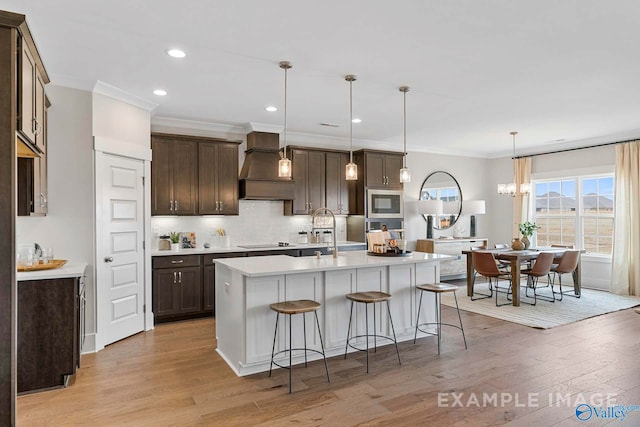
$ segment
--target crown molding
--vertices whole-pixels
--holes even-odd
[[[95,81],[86,80],[66,75],[58,74],[50,74],[51,80],[51,85],[70,88],[75,89],[88,91],[92,91],[95,85]]]
[[[284,126],[282,125],[263,124],[263,123],[250,122],[245,125],[246,133],[253,132],[261,132],[276,133],[281,134],[284,130]]]
[[[187,131],[192,130],[208,133],[221,134],[246,135],[247,131],[245,126],[233,124],[219,123],[201,121],[168,117],[160,116],[153,116],[151,119],[151,126],[153,131],[179,130],[183,130]]]
[[[158,104],[143,98],[139,97],[114,86],[108,84],[99,80],[97,80],[93,88],[93,93],[104,95],[137,107],[151,112],[160,105]]]

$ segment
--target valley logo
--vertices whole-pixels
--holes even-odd
[[[627,406],[621,405],[606,407],[599,407],[583,403],[577,406],[575,410],[576,418],[581,421],[588,421],[594,417],[597,419],[616,419],[620,421],[624,421],[630,411],[640,411],[640,405]]]

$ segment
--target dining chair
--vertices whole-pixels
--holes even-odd
[[[551,302],[555,302],[555,294],[552,288],[552,297],[549,297],[538,295],[537,291],[539,279],[541,277],[547,276],[547,286],[551,285],[550,272],[555,254],[551,252],[542,252],[537,257],[532,267],[521,271],[522,274],[527,276],[525,296],[529,297],[528,292],[529,288],[533,290],[533,294],[534,302],[530,305],[536,305],[538,298]]]
[[[474,298],[474,289],[476,276],[475,272],[473,279],[471,300],[474,301],[479,299],[490,298],[493,296],[493,289],[492,284],[494,278],[495,280],[496,306],[512,304],[509,302],[498,305],[498,293],[505,291],[500,291],[498,286],[500,277],[509,281],[509,285],[506,292],[508,296],[511,291],[511,273],[500,271],[497,266],[495,257],[492,252],[476,251],[472,251],[472,262],[476,273],[487,278],[489,281],[489,287],[490,295],[478,293],[482,297],[478,298]]]
[[[579,250],[567,250],[561,257],[559,263],[551,268],[551,272],[553,273],[553,279],[551,283],[552,293],[561,295],[558,300],[562,302],[563,295],[571,296],[576,298],[580,298],[580,293],[576,292],[575,285],[573,291],[562,292],[562,274],[572,273],[574,284],[576,283],[576,272],[579,260],[580,254]],[[555,277],[558,276],[560,291],[556,293],[553,289],[555,282]]]

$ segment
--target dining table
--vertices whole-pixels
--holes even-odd
[[[574,249],[551,247],[538,247],[525,250],[501,249],[475,249],[485,252],[491,252],[497,260],[508,261],[510,265],[512,296],[512,306],[520,306],[520,287],[521,265],[536,259],[541,252],[552,252],[556,256],[553,258],[560,258],[565,251]],[[467,294],[470,298],[473,294],[474,266],[473,268],[472,253],[475,250],[463,250],[462,253],[466,255],[467,287]],[[574,288],[576,295],[580,295],[581,287],[581,262],[579,257],[577,266],[573,276],[574,282]],[[579,252],[584,253],[584,249]]]

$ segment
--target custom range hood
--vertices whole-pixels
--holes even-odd
[[[279,134],[275,133],[253,131],[247,135],[247,145],[246,156],[239,177],[239,191],[240,199],[251,200],[294,200],[294,183],[291,178],[278,178],[278,163],[280,159],[279,148]]]

